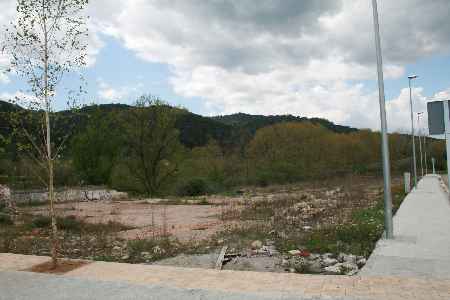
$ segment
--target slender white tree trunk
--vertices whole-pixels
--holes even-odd
[[[51,221],[52,232],[51,243],[51,248],[52,264],[53,268],[57,268],[57,245],[58,241],[56,219],[54,207],[54,181],[53,164],[51,144],[51,134],[50,119],[49,115],[50,113],[50,108],[48,78],[48,35],[46,21],[44,18],[44,25],[43,23],[44,31],[44,90],[45,112],[46,141],[47,154],[48,174],[48,188],[49,206]],[[45,17],[45,11],[44,0],[43,1],[43,12]]]

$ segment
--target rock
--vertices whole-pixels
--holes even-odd
[[[333,258],[332,258],[327,257],[322,260],[322,264],[324,267],[328,267],[334,265],[338,263],[338,260]]]
[[[111,249],[114,251],[121,251],[122,249],[122,248],[118,246],[115,246]]]
[[[251,248],[257,250],[255,249],[260,249],[263,245],[261,241],[257,240],[253,241],[251,244]]]
[[[142,252],[139,254],[143,257],[148,256],[150,256],[150,253],[148,252]]]
[[[266,245],[269,246],[274,246],[275,242],[271,240],[266,240]]]
[[[293,268],[290,268],[289,271],[290,273],[294,273],[297,271]]]
[[[269,246],[267,247],[269,256],[272,256],[279,255],[279,251],[274,247],[276,246]]]
[[[322,266],[320,262],[321,261],[309,261],[305,268],[305,272],[312,274],[318,274],[323,272]]]
[[[325,253],[320,256],[324,259],[327,258],[333,258],[336,256],[332,253]]]
[[[282,259],[281,264],[281,266],[285,268],[289,266],[290,264],[289,260],[285,259]]]
[[[316,259],[320,258],[320,254],[317,254],[311,253],[308,258],[310,260],[318,260]]]
[[[347,275],[353,275],[357,273],[358,271],[358,267],[355,263],[347,262],[343,262],[341,266],[341,272],[346,274]]]
[[[297,257],[299,258],[295,258],[293,262],[291,264],[294,268],[297,273],[303,273],[306,271],[308,264],[307,260],[302,257]]]
[[[337,264],[330,266],[325,267],[324,270],[326,275],[341,275],[342,273],[342,265],[341,263],[337,263]]]
[[[358,259],[356,263],[359,268],[362,268],[367,262],[367,261],[364,257],[359,259]]]
[[[306,231],[308,231],[312,230],[312,227],[310,226],[303,226],[302,229]]]
[[[288,251],[289,254],[293,256],[297,256],[301,254],[301,251],[297,249],[293,250]]]
[[[123,260],[128,260],[130,258],[129,255],[125,255],[120,258]]]
[[[345,255],[344,258],[344,262],[350,262],[348,263],[356,264],[357,260],[357,257],[355,255],[349,254],[350,255]]]
[[[154,254],[161,255],[165,253],[165,250],[158,246],[154,246],[152,249],[152,251]]]

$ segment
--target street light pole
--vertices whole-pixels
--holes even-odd
[[[417,184],[417,174],[416,155],[415,145],[414,128],[414,123],[413,108],[412,95],[411,80],[415,79],[419,76],[415,75],[410,75],[412,76],[408,76],[409,84],[410,105],[411,125],[412,148],[413,165],[414,181],[414,185],[416,188]]]
[[[417,115],[418,120],[417,123],[418,130],[417,128],[418,133],[419,145],[420,159],[421,173],[421,177],[425,176],[424,175],[423,161],[422,148],[422,141],[423,137],[421,137],[421,133],[420,118],[423,113],[424,112],[418,112]]]
[[[393,233],[392,210],[391,183],[390,167],[389,156],[389,149],[387,132],[386,109],[385,105],[384,84],[382,62],[381,44],[380,39],[378,15],[377,0],[372,0],[374,27],[375,42],[377,62],[378,83],[379,93],[380,116],[381,126],[382,151],[384,186],[384,208],[385,230],[387,239],[393,239]]]

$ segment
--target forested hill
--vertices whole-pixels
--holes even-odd
[[[345,126],[337,125],[325,119],[315,118],[298,117],[290,115],[276,115],[272,116],[254,115],[240,113],[229,115],[210,117],[203,116],[182,110],[178,115],[176,126],[180,132],[180,139],[183,144],[190,148],[205,145],[209,140],[213,139],[217,141],[221,144],[231,144],[239,142],[238,136],[245,132],[252,135],[259,129],[268,126],[284,122],[302,122],[309,121],[312,123],[319,124],[332,131],[338,133],[348,133],[357,131],[357,129]],[[104,117],[116,113],[124,113],[132,107],[124,104],[103,104],[83,107],[78,113],[76,118],[72,111],[62,111],[55,113],[55,117],[56,123],[61,122],[61,124],[73,123],[76,119],[75,131],[82,131],[86,124],[87,119],[94,115]],[[4,101],[0,101],[0,123],[3,133],[7,134],[8,123],[5,119],[5,112],[9,112],[20,108]],[[60,134],[66,135],[64,133],[65,124]],[[175,111],[179,108],[173,108]]]
[[[256,132],[257,129],[275,124],[285,122],[303,122],[308,121],[314,124],[318,124],[334,132],[339,133],[348,133],[357,131],[358,129],[346,126],[338,125],[325,119],[319,118],[313,118],[299,117],[291,115],[271,115],[267,116],[263,115],[254,115],[242,113],[237,113],[235,114],[219,116],[212,117],[212,119],[227,125],[230,125],[234,127],[244,128],[248,130],[253,133]]]

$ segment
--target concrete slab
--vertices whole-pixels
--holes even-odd
[[[60,299],[175,299],[179,300],[204,299],[366,299],[413,299],[442,300],[450,298],[450,280],[384,276],[325,276],[239,271],[224,271],[148,265],[135,265],[105,262],[94,262],[63,275],[52,275],[12,271],[0,271],[0,299],[43,299],[47,300]],[[18,256],[25,261],[34,261],[33,256]]]
[[[28,269],[33,266],[47,262],[51,260],[49,257],[41,256],[35,256],[25,255],[6,253],[0,253],[0,271],[18,271]]]
[[[427,278],[450,278],[450,205],[448,193],[443,189],[440,177],[436,175],[427,175],[419,182],[418,186],[406,197],[394,218],[394,240],[379,240],[376,248],[370,257],[367,264],[359,274],[363,275],[373,275],[382,276],[386,275],[422,277]]]

